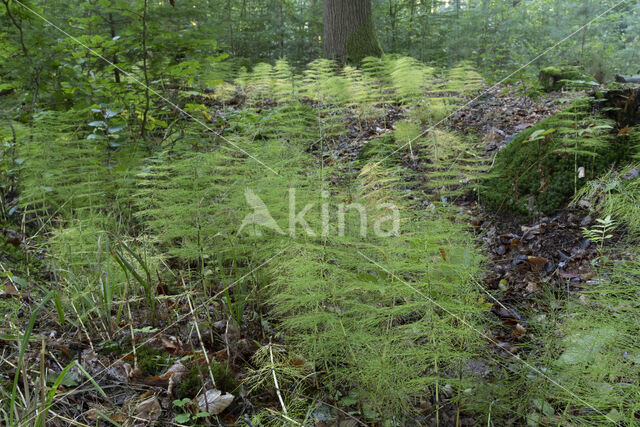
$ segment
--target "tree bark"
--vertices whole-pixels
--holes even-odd
[[[367,56],[382,56],[382,50],[376,35],[373,21],[371,0],[324,0],[324,57],[334,59],[342,63],[347,62],[357,63]]]
[[[113,72],[114,70],[114,77],[115,83],[119,84],[121,81],[119,69],[117,66],[118,64],[118,58],[116,53],[114,53],[112,61],[115,66]],[[110,29],[110,32],[112,40],[116,37],[115,20],[114,22],[113,14],[109,12],[108,17],[108,21]]]

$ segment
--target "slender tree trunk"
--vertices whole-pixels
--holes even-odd
[[[389,13],[391,28],[392,37],[392,41],[391,46],[392,52],[397,52],[397,37],[396,26],[397,4],[394,9],[393,1],[389,0]]]
[[[118,58],[116,52],[115,54],[114,52],[112,61],[115,66],[116,64],[116,67],[114,67],[114,77],[115,83],[119,83],[121,82],[120,73],[118,67],[117,68],[118,62]],[[116,36],[115,22],[112,13],[109,13],[108,18],[109,25],[110,29],[110,33],[113,40]]]
[[[41,67],[35,65],[35,62],[26,46],[24,38],[24,33],[21,19],[17,19],[13,14],[9,6],[9,0],[1,0],[5,7],[6,13],[19,33],[19,40],[25,58],[27,59],[34,71],[33,82],[33,91],[34,89],[32,104],[33,107],[37,102],[40,86],[40,79]]]
[[[148,119],[148,115],[150,107],[149,78],[148,73],[147,58],[148,54],[147,49],[147,22],[148,4],[148,0],[144,0],[144,7],[142,21],[143,28],[142,31],[143,62],[143,67],[145,87],[145,106],[141,128],[141,133],[144,139],[146,136],[146,128]]]
[[[285,36],[284,32],[285,26],[284,18],[283,3],[279,1],[279,26],[280,24],[279,38],[280,58],[283,58],[285,55]]]
[[[375,32],[372,13],[372,5],[371,0],[324,0],[324,57],[334,59],[340,62],[358,62],[368,56],[382,56],[382,51]]]
[[[229,45],[231,52],[231,53],[235,54],[234,43],[233,23],[232,14],[232,5],[231,0],[228,0],[226,8],[227,8],[228,32],[229,41]]]
[[[415,29],[413,23],[415,18],[416,6],[416,0],[410,0],[410,26],[409,24],[410,29],[407,42],[407,51],[409,52],[409,56],[413,54],[413,41]]]

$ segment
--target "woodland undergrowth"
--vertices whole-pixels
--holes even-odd
[[[497,360],[490,341],[492,296],[480,286],[484,260],[465,219],[451,201],[476,192],[483,163],[473,136],[463,136],[441,128],[428,130],[482,86],[481,76],[466,62],[450,70],[435,69],[407,57],[366,58],[361,67],[340,67],[328,60],[313,61],[300,74],[284,60],[220,75],[213,89],[174,95],[189,114],[174,120],[159,110],[144,139],[139,136],[139,116],[122,105],[95,104],[86,109],[37,112],[31,121],[2,128],[2,139],[20,141],[5,155],[11,157],[17,210],[36,232],[39,250],[56,287],[40,322],[91,347],[107,365],[122,357],[138,358],[150,337],[175,334],[180,341],[193,340],[189,363],[198,366],[202,379],[185,396],[194,399],[202,388],[210,388],[209,373],[218,384],[231,371],[235,381],[228,391],[257,403],[253,409],[239,398],[228,411],[238,416],[246,413],[254,425],[277,425],[294,420],[303,424],[354,417],[367,424],[400,425],[407,422],[438,422],[444,407],[461,424],[463,419],[541,422],[599,423],[608,418],[633,419],[637,404],[635,323],[622,320],[638,313],[632,303],[633,279],[640,269],[634,262],[618,267],[589,291],[586,304],[567,300],[552,321],[539,321],[540,335],[549,336],[549,346],[527,359],[537,373],[512,358]],[[58,413],[72,411],[71,395],[92,393],[106,406],[96,389],[61,392],[46,382],[35,381],[29,391],[3,386],[1,417],[7,421],[39,418],[45,424],[48,410]],[[214,325],[222,319],[259,346],[252,359],[241,365],[229,359],[200,364],[204,352],[230,354],[229,333],[201,341],[200,327],[213,337]],[[487,379],[472,368],[481,363],[505,368]],[[33,346],[24,342],[24,363],[37,370]],[[291,208],[298,212],[312,205],[295,230],[291,230]],[[355,139],[359,147],[351,160],[338,155]],[[622,221],[627,215],[616,211],[620,203],[612,201],[604,207]],[[400,111],[398,118],[387,124],[383,119],[390,108]],[[175,331],[198,327],[199,340]],[[176,414],[165,407],[161,418],[169,423]],[[96,374],[96,387],[106,387],[107,376]],[[125,390],[129,403],[139,398],[134,388]],[[67,363],[45,368],[55,377]],[[21,324],[16,309],[9,324]],[[131,416],[131,404],[118,410]],[[565,388],[549,383],[546,373]],[[590,329],[578,333],[589,318]],[[50,402],[39,397],[53,391]],[[398,227],[388,217],[397,213]],[[112,342],[121,343],[114,355]],[[589,351],[571,349],[588,345]],[[206,130],[194,118],[207,123]]]

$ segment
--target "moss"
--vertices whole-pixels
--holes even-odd
[[[564,89],[582,89],[591,87],[593,85],[589,83],[596,81],[594,77],[577,67],[566,66],[561,68],[553,67],[547,67],[542,69],[539,74],[539,80],[545,91],[558,91]]]
[[[187,376],[184,380],[182,380],[174,390],[174,394],[177,399],[190,398],[194,398],[197,394],[202,385],[202,374],[199,368],[195,363],[191,363]]]
[[[144,346],[136,350],[138,366],[145,374],[153,376],[158,375],[167,369],[170,364],[170,357],[167,353],[160,349],[153,348],[153,347]]]
[[[546,119],[516,136],[512,142],[499,153],[480,193],[481,200],[491,208],[506,210],[518,215],[528,216],[536,212],[551,214],[568,202],[573,195],[576,183],[578,188],[588,180],[596,177],[608,169],[610,165],[631,157],[636,150],[630,147],[630,136],[617,137],[617,132],[609,130],[606,126],[614,126],[614,122],[592,112],[591,100],[582,98],[560,113]],[[575,170],[584,167],[585,177],[577,180]],[[553,131],[545,136],[540,136],[538,131]]]
[[[234,393],[239,386],[238,380],[236,378],[233,372],[227,363],[220,363],[214,360],[211,365],[213,375],[215,379],[217,388],[224,392]]]
[[[630,133],[629,138],[629,146],[631,146],[636,152],[640,152],[640,125],[639,125],[634,128],[634,130]]]
[[[188,368],[188,373],[185,379],[178,384],[174,391],[175,397],[179,399],[186,398],[194,398],[202,386],[203,378],[208,378],[208,372],[205,365],[201,365],[191,360],[189,363],[185,362]],[[234,393],[238,390],[239,384],[233,372],[227,363],[220,363],[214,360],[211,364],[211,369],[216,382],[216,388],[224,392]]]

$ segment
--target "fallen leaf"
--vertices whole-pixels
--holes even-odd
[[[225,335],[227,340],[231,342],[235,341],[240,338],[240,330],[237,325],[233,321],[229,320],[221,320],[214,323],[213,326],[220,334]]]
[[[532,256],[528,256],[527,259],[533,271],[541,271],[544,267],[549,261],[547,258],[541,257]]]
[[[631,180],[637,178],[640,174],[640,173],[637,168],[635,168],[633,169],[622,176],[623,179],[627,180]]]
[[[513,338],[518,338],[525,334],[526,334],[527,330],[522,325],[518,323],[512,331],[511,335],[512,335]]]
[[[20,293],[15,286],[10,283],[6,283],[4,287],[4,290],[0,290],[0,297],[20,297]]]
[[[198,404],[200,411],[207,412],[212,415],[220,414],[223,411],[232,403],[234,396],[229,393],[222,394],[222,392],[216,389],[212,389],[207,391],[204,395],[202,394],[198,396]]]
[[[119,412],[110,416],[110,419],[115,422],[118,423],[123,423],[126,421],[127,417],[123,413]]]
[[[154,396],[139,403],[136,407],[135,412],[136,416],[144,420],[148,421],[152,421],[157,420],[160,416],[162,412],[162,408],[156,396]]]
[[[188,368],[178,361],[168,369],[164,375],[164,377],[169,376],[168,386],[167,391],[169,395],[172,395],[173,388],[180,383],[187,377],[188,373]]]
[[[115,380],[122,383],[128,383],[132,375],[133,370],[130,364],[125,362],[121,359],[116,361],[106,369],[106,375]]]
[[[18,247],[20,244],[22,239],[20,234],[14,230],[5,228],[1,228],[0,231],[4,236],[6,242],[14,246]]]
[[[617,136],[629,135],[633,130],[633,127],[629,126],[623,127],[625,128],[620,129]]]
[[[170,337],[169,339],[163,338],[161,338],[161,340],[164,350],[172,354],[176,354],[178,350],[177,339],[174,337]]]
[[[578,278],[580,277],[580,274],[576,272],[566,271],[558,271],[558,275],[563,278],[569,279]]]
[[[531,281],[527,283],[526,290],[529,293],[533,293],[539,291],[540,289],[539,285],[535,282],[534,282]]]

